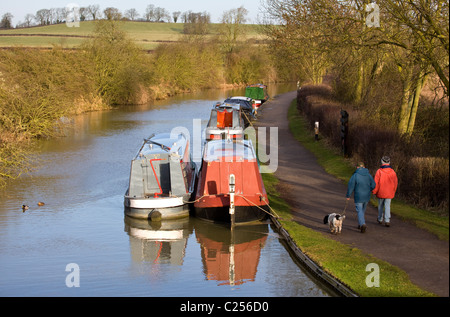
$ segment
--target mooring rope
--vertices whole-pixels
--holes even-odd
[[[266,204],[272,212],[274,214],[272,214],[268,212],[267,211],[246,198],[247,197],[237,194],[234,195],[244,198],[247,202],[248,202],[252,204],[256,207],[260,209],[266,213],[273,216],[277,219],[280,219],[279,215],[277,215],[277,214],[270,205],[271,204]]]
[[[281,218],[270,205],[271,204],[266,204],[271,211],[273,213],[271,213],[257,205],[253,202],[244,196],[239,194],[235,194],[235,196],[241,197],[249,203],[260,209],[266,213],[270,215],[275,217],[277,219],[281,219]],[[202,198],[207,197],[218,196],[216,195],[204,195],[193,201],[187,201],[183,200],[184,203],[195,203],[201,200]]]
[[[249,119],[244,111],[242,111],[242,113],[246,118],[250,125],[253,127],[253,125],[251,121]]]

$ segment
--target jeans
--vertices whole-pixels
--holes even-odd
[[[380,223],[383,219],[383,210],[384,212],[384,219],[386,223],[389,223],[390,221],[391,216],[390,211],[391,199],[384,199],[378,198],[378,221],[380,221]]]
[[[358,222],[359,226],[361,226],[365,224],[365,220],[364,216],[368,202],[360,203],[356,203],[355,201],[355,206],[357,214]]]

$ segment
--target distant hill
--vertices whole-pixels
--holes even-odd
[[[81,44],[85,38],[90,37],[94,29],[95,21],[85,21],[80,23],[80,27],[69,27],[64,23],[45,26],[38,26],[27,28],[23,28],[4,30],[0,30],[0,47],[12,47],[17,46],[41,48],[51,47],[54,45],[61,45],[68,48],[75,48]],[[124,21],[122,27],[139,46],[146,50],[150,50],[155,49],[160,43],[167,42],[178,41],[183,35],[183,23],[164,23],[144,22]],[[260,39],[265,38],[258,33],[258,25],[243,25],[247,30],[247,39]],[[218,24],[211,24],[211,32],[208,36],[217,36]]]

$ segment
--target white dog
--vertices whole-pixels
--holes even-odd
[[[343,221],[345,219],[345,215],[343,216],[339,214],[333,213],[330,214],[325,216],[323,221],[325,225],[326,224],[328,223],[330,228],[331,233],[336,234],[341,233]]]

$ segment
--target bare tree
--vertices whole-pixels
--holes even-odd
[[[61,23],[65,21],[66,17],[66,8],[56,8],[54,12],[55,16],[54,20],[55,19],[56,20],[55,23]]]
[[[1,20],[0,21],[0,28],[8,29],[12,28],[12,21],[13,15],[10,13],[8,12],[3,15]]]
[[[39,25],[45,25],[48,23],[49,15],[49,10],[47,9],[41,9],[36,12],[35,17],[36,20]]]
[[[139,15],[138,11],[134,8],[130,9],[125,11],[125,17],[132,21],[136,19]]]
[[[178,23],[177,22],[181,14],[181,12],[180,11],[176,11],[172,13],[172,15],[174,23]]]
[[[120,13],[119,9],[112,7],[108,7],[103,11],[104,15],[107,20],[119,20],[122,18],[122,14]]]
[[[380,4],[381,11],[385,11],[388,20],[383,21],[385,28],[375,29],[374,32],[381,33],[381,44],[393,45],[406,50],[421,60],[425,60],[434,70],[444,85],[448,97],[449,83],[448,63],[449,53],[449,4],[448,0],[383,0]]]
[[[24,24],[27,28],[28,27],[32,26],[33,20],[36,18],[31,14],[26,14],[24,20]]]
[[[145,15],[146,21],[150,22],[154,22],[155,16],[155,6],[152,4],[151,4],[146,7]]]
[[[80,17],[80,21],[85,21],[89,12],[87,7],[80,7],[79,10]]]
[[[244,35],[245,32],[242,26],[246,21],[246,16],[248,15],[248,11],[242,5],[241,7],[234,9],[229,10],[224,12],[222,18],[222,23],[220,29],[220,33],[225,51],[231,52],[236,45],[239,38]]]
[[[151,4],[149,5],[148,5],[146,9],[145,16],[146,21],[151,22],[163,22],[165,21],[170,22],[171,16],[170,18],[170,14],[166,9],[159,7],[155,7],[155,6]]]
[[[96,20],[98,17],[100,13],[100,9],[99,5],[89,5],[87,8],[87,10],[91,16],[92,18],[92,20]]]
[[[449,96],[449,7],[448,0],[382,0],[379,2],[381,27],[369,28],[364,30],[366,40],[364,44],[369,47],[386,47],[389,52],[389,57],[395,59],[403,84],[403,90],[398,129],[399,133],[409,135],[413,133],[421,92],[431,74],[436,74],[441,81],[445,94]]]
[[[155,22],[163,22],[165,21],[170,22],[171,17],[169,12],[165,9],[160,7],[156,7],[155,10]]]
[[[449,81],[449,21],[449,7],[448,0],[382,0],[372,3],[368,0],[266,0],[266,10],[276,23],[268,29],[280,49],[280,56],[292,56],[305,57],[313,53],[303,64],[321,56],[335,63],[339,58],[348,64],[341,63],[341,66],[350,66],[350,70],[341,67],[341,72],[354,72],[351,83],[355,102],[363,106],[366,94],[370,89],[370,81],[388,61],[397,65],[398,73],[394,74],[403,84],[398,125],[398,131],[402,134],[411,135],[414,127],[420,93],[430,75],[435,74],[439,77],[448,97]]]
[[[183,32],[186,34],[190,34],[203,35],[208,33],[208,28],[210,24],[210,14],[206,12],[197,12],[197,13],[189,11],[184,13],[182,17],[184,21],[184,25]]]

